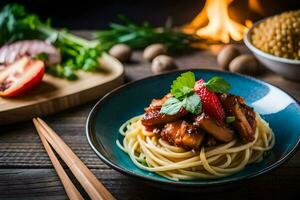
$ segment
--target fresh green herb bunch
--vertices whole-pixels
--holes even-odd
[[[178,51],[191,50],[193,47],[190,45],[203,41],[191,35],[186,34],[169,28],[153,28],[150,24],[146,22],[142,24],[138,24],[131,21],[123,16],[119,16],[122,23],[119,24],[115,23],[110,23],[110,30],[99,31],[94,34],[95,38],[98,39],[102,46],[107,50],[114,45],[120,43],[128,44],[131,48],[138,49],[144,48],[151,44],[156,43],[161,43],[167,46],[168,50],[174,52]]]
[[[59,49],[62,57],[62,62],[55,66],[51,66],[47,68],[47,71],[52,74],[63,78],[76,79],[76,71],[80,69],[86,71],[96,70],[99,66],[98,57],[103,53],[97,41],[88,41],[78,37],[65,31],[60,31],[53,29],[50,25],[49,20],[43,22],[37,15],[28,13],[22,5],[14,4],[8,4],[0,11],[0,45],[13,42],[18,40],[33,39],[37,39],[46,40],[52,43],[55,47]]]
[[[37,29],[37,26],[43,25],[43,26],[47,27],[49,26],[49,22],[48,20],[45,24],[41,22],[38,16],[31,14],[27,14],[24,7],[16,4],[9,4],[4,7],[1,11],[0,16],[0,45],[7,43],[13,42],[17,40],[28,39],[33,39],[37,37],[40,38],[41,35]]]

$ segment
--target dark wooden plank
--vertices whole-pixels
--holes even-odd
[[[217,192],[199,193],[177,192],[164,190],[150,186],[147,184],[134,181],[132,178],[125,177],[124,175],[117,173],[110,169],[102,170],[92,170],[112,194],[119,199],[142,199],[146,200],[155,199],[200,199],[222,199],[226,200],[233,199],[268,199],[272,196],[276,199],[297,199],[297,195],[299,197],[299,190],[300,184],[299,180],[300,174],[300,170],[281,168],[267,175],[259,177],[239,185],[235,188]],[[54,170],[52,169],[12,169],[8,172],[2,169],[0,172],[0,199],[4,198],[15,199],[65,199],[66,195],[58,178]],[[76,185],[82,193],[82,190],[76,182]],[[289,184],[289,188],[285,186]]]

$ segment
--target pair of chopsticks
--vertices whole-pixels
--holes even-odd
[[[84,199],[72,182],[64,170],[54,153],[51,147],[52,146],[53,148],[67,165],[70,169],[76,178],[90,197],[93,200],[110,200],[115,199],[109,191],[100,183],[96,177],[76,155],[70,148],[42,119],[38,118],[34,118],[33,121],[39,135],[47,153],[63,185],[68,196],[72,200],[80,200]]]

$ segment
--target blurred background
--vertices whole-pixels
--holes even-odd
[[[51,18],[52,20],[52,24],[56,27],[66,27],[70,29],[102,29],[107,27],[110,22],[118,21],[117,16],[119,14],[123,14],[127,16],[131,19],[138,22],[149,21],[152,25],[159,26],[163,25],[168,18],[172,18],[173,24],[176,25],[182,25],[190,21],[198,14],[205,4],[205,0],[121,0],[102,0],[96,1],[88,0],[78,1],[56,0],[21,0],[17,1],[1,0],[0,5],[1,8],[8,3],[12,3],[15,2],[23,4],[31,11],[36,13],[44,19]],[[235,0],[230,6],[229,11],[230,17],[236,21],[244,21],[246,18],[255,21],[263,17],[273,15],[288,10],[300,9],[300,0],[255,0],[260,5],[256,5],[256,9],[248,9],[249,5],[249,0]]]

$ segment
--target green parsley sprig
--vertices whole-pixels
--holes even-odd
[[[194,90],[194,86],[196,82],[195,75],[194,73],[189,71],[182,74],[174,80],[171,86],[171,93],[173,97],[167,100],[163,105],[160,111],[163,114],[169,115],[173,115],[179,112],[182,107],[186,109],[189,112],[193,114],[198,114],[202,112],[202,105],[201,100],[198,94]],[[231,88],[230,84],[220,77],[216,76],[204,83],[204,86],[210,91],[218,93],[228,93]],[[235,120],[232,118],[228,118],[228,123],[232,122]]]

